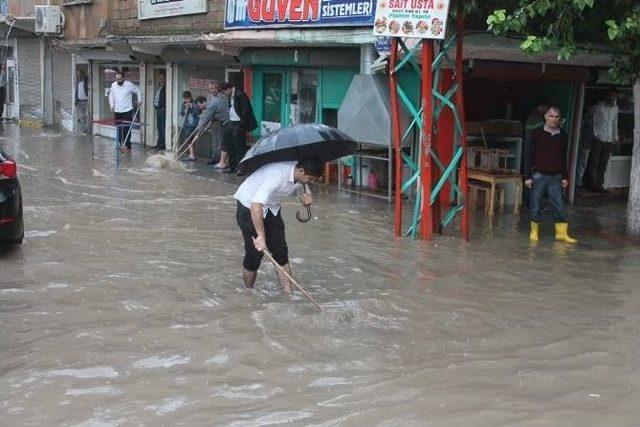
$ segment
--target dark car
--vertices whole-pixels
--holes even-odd
[[[24,233],[22,199],[21,190],[17,174],[17,166],[16,162],[0,149],[0,244],[21,244],[23,239]]]

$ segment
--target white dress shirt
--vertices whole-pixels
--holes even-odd
[[[598,140],[609,143],[614,142],[618,140],[618,116],[619,110],[617,105],[611,105],[603,100],[602,102],[598,103],[595,109],[594,118],[594,135]]]
[[[129,81],[125,80],[122,85],[118,85],[117,82],[113,82],[109,94],[109,99],[110,105],[114,112],[121,113],[127,112],[133,110],[132,94],[133,96],[134,92],[137,96],[138,102],[142,102],[142,94],[139,88]]]
[[[234,97],[232,96],[230,100],[231,107],[230,108],[229,117],[230,121],[234,122],[238,122],[242,120],[241,119],[239,115],[237,113],[235,109],[234,102]]]
[[[263,205],[263,216],[265,218],[269,209],[276,217],[280,209],[280,203],[283,198],[293,194],[293,191],[302,192],[302,183],[295,183],[294,176],[296,161],[290,161],[288,162],[280,162],[267,164],[250,175],[240,186],[234,195],[234,198],[247,208],[251,208],[252,203],[258,203]]]
[[[77,82],[77,100],[80,101],[87,101],[88,97],[85,88],[85,81],[81,80]]]

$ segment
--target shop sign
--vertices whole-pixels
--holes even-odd
[[[219,86],[219,81],[215,79],[199,78],[195,78],[193,77],[188,80],[187,84],[190,90],[199,90],[206,91],[207,93],[211,92],[214,88]]]
[[[202,13],[207,13],[207,0],[138,0],[138,19],[140,20],[166,17]]]
[[[373,30],[374,35],[379,36],[411,37],[433,39],[445,39],[446,27],[449,8],[449,0],[377,0],[377,5]]]
[[[375,48],[379,55],[386,55],[390,54],[391,46],[390,48],[391,42],[391,38],[386,36],[376,36],[374,44]]]
[[[375,12],[375,0],[226,0],[225,29],[231,30],[236,29],[276,28],[289,27],[331,27],[368,26],[372,25]]]

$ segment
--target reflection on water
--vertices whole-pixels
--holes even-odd
[[[281,295],[273,267],[264,263],[255,292],[241,288],[242,241],[234,220],[236,178],[200,170],[191,173],[148,164],[139,149],[116,170],[111,162],[91,159],[91,140],[26,130],[21,135],[8,126],[1,142],[20,161],[27,230],[24,247],[0,253],[0,425],[322,425],[430,425],[444,426],[547,425],[636,425],[640,419],[638,353],[638,246],[590,236],[575,246],[552,243],[552,229],[543,227],[542,239],[534,248],[509,215],[489,228],[476,228],[470,245],[448,235],[429,243],[392,239],[390,215],[385,205],[318,188],[313,221],[305,225],[295,222],[296,201],[286,203],[285,215],[295,276],[327,309],[322,315],[299,294],[289,298]],[[112,158],[112,144],[96,140],[97,157]]]

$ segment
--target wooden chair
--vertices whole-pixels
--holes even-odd
[[[492,201],[490,196],[491,192],[491,187],[489,184],[479,181],[470,180],[468,184],[469,194],[469,200],[470,206],[474,207],[477,211],[477,205],[480,200],[481,193],[484,193],[484,212],[486,215],[490,214]],[[497,187],[495,191],[497,197],[499,211],[501,215],[504,211],[505,200],[503,188]]]

